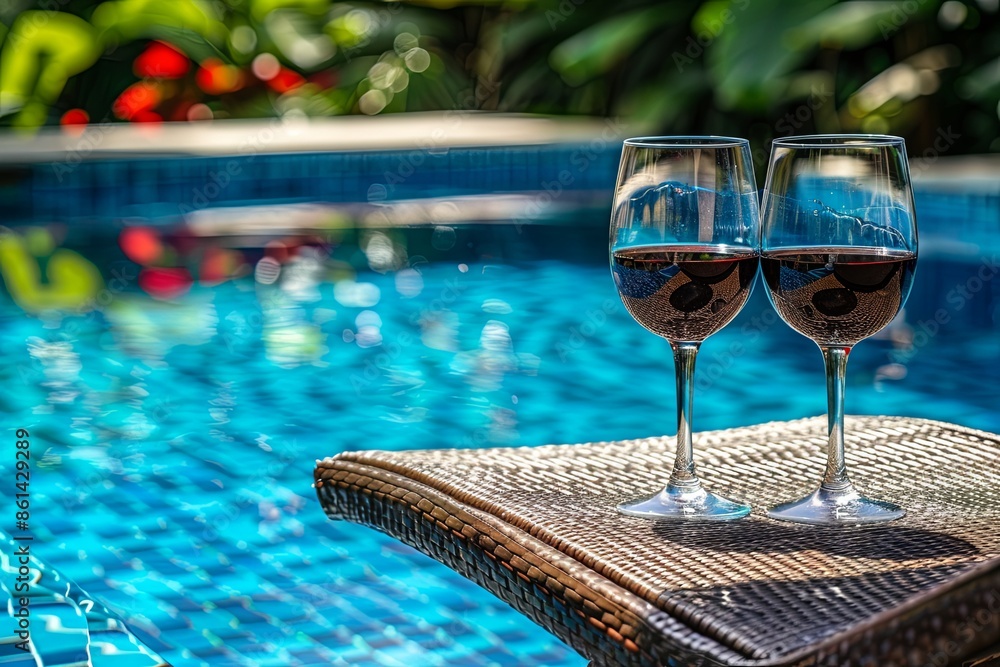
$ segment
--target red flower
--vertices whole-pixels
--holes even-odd
[[[86,125],[89,121],[89,115],[83,109],[76,108],[68,110],[64,113],[60,120],[61,125]]]
[[[137,76],[150,78],[173,79],[180,78],[190,70],[190,62],[186,56],[175,47],[164,42],[153,41],[144,52],[137,57],[134,63],[134,71]]]
[[[140,287],[149,294],[154,297],[162,299],[171,299],[182,295],[189,291],[193,282],[191,275],[186,268],[144,268],[140,273],[138,280]]]
[[[112,109],[117,117],[127,120],[131,120],[144,112],[148,112],[160,102],[161,98],[160,90],[154,83],[142,81],[131,85],[122,92],[114,103]]]
[[[150,123],[155,124],[160,123],[164,120],[160,114],[150,110],[142,110],[135,114],[132,119],[134,122],[145,123]]]
[[[68,134],[78,136],[86,131],[86,126],[89,121],[89,116],[86,111],[78,108],[74,108],[65,112],[60,119],[60,123],[63,127],[63,131]]]
[[[215,58],[209,58],[202,62],[201,66],[196,74],[196,82],[201,89],[210,95],[216,95],[235,91],[243,86],[243,73],[239,68],[224,64]]]
[[[139,264],[148,265],[157,261],[163,253],[163,246],[156,230],[149,227],[139,226],[124,228],[119,237],[119,243],[128,258]]]
[[[207,247],[204,253],[199,270],[199,277],[202,284],[212,285],[220,283],[232,277],[243,262],[243,255],[236,250],[213,247]]]
[[[273,77],[267,81],[267,85],[279,93],[284,93],[296,88],[304,84],[305,80],[302,76],[295,72],[286,68],[281,68],[281,70]]]
[[[337,71],[333,69],[326,69],[309,76],[309,81],[322,89],[326,89],[333,88],[338,83],[339,75]]]

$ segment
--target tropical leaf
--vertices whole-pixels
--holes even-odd
[[[783,96],[786,84],[784,77],[815,55],[811,49],[797,48],[788,33],[834,4],[836,0],[800,0],[790,3],[779,0],[735,0],[731,5],[735,20],[716,35],[706,49],[706,64],[716,92],[715,98],[721,109],[744,108],[751,110],[766,110],[774,98]]]
[[[87,69],[96,61],[102,49],[94,28],[87,22],[73,15],[61,12],[45,12],[34,10],[21,13],[14,22],[0,50],[0,116],[17,112],[14,124],[26,127],[34,127],[44,123],[47,109],[57,99],[69,77]]]
[[[552,52],[550,62],[555,70],[570,84],[578,84],[608,72],[636,49],[648,36],[677,15],[676,5],[656,5],[607,19],[575,35],[557,46]]]
[[[898,31],[903,24],[917,16],[936,13],[938,2],[927,2],[915,3],[917,10],[908,14],[902,3],[888,0],[856,0],[837,4],[787,31],[786,36],[789,45],[796,50],[808,50],[817,47],[840,49],[856,49],[878,40],[883,40]]]
[[[214,43],[221,44],[228,34],[228,30],[224,24],[203,5],[192,0],[110,0],[99,5],[94,11],[91,17],[91,22],[98,30],[105,41],[130,40],[145,36],[158,27],[164,26],[191,31]]]
[[[967,98],[979,100],[1000,98],[1000,57],[978,68],[961,78],[958,82],[958,92]]]

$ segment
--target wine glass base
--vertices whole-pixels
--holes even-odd
[[[700,485],[696,487],[683,487],[668,485],[664,490],[651,497],[618,505],[617,509],[622,514],[635,517],[660,520],[707,521],[728,521],[742,518],[750,513],[750,506],[732,501],[704,490]]]
[[[767,513],[769,517],[777,520],[798,523],[818,525],[849,525],[879,523],[896,520],[905,516],[905,510],[899,506],[892,503],[870,499],[863,496],[851,485],[844,489],[831,489],[823,487],[801,499],[772,507]]]

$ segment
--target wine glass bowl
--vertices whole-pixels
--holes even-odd
[[[875,135],[820,135],[779,139],[773,143],[762,209],[761,269],[770,299],[781,318],[797,331],[817,343],[825,359],[828,393],[828,434],[826,471],[819,489],[805,497],[770,509],[771,518],[801,523],[824,524],[873,523],[901,518],[906,512],[894,504],[864,498],[852,483],[846,471],[843,434],[844,392],[847,358],[853,346],[887,326],[903,307],[910,290],[917,258],[917,231],[904,142],[898,137]]]
[[[635,320],[648,330],[668,340],[700,342],[729,323],[745,305],[758,269],[758,253],[744,249],[721,246],[654,246],[623,249],[613,253],[613,269],[615,282],[624,305]]]
[[[773,305],[784,321],[797,331],[821,345],[851,346],[883,329],[896,317],[908,295],[916,262],[915,253],[878,248],[823,248],[805,247],[773,251],[761,258],[762,274],[770,292]]]
[[[759,212],[748,141],[724,137],[648,137],[624,141],[611,221],[610,250],[613,278],[625,308],[642,327],[668,340],[673,350],[676,370],[678,410],[677,453],[667,487],[653,496],[619,505],[618,510],[627,515],[661,519],[728,520],[748,515],[749,507],[705,491],[695,471],[691,425],[694,363],[701,342],[729,323],[747,303],[759,265]]]

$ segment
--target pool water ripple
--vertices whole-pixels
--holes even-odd
[[[70,316],[27,316],[8,301],[0,305],[0,406],[33,433],[33,510],[37,556],[123,617],[148,646],[175,665],[584,665],[576,654],[483,590],[420,554],[365,528],[326,520],[310,488],[313,460],[349,449],[484,446],[619,439],[673,432],[674,383],[668,345],[634,324],[618,300],[608,270],[603,266],[545,261],[520,265],[428,263],[399,272],[361,272],[345,286],[304,270],[266,282],[250,278],[197,289],[173,302],[157,302],[139,293],[121,293],[102,312]],[[927,416],[1000,432],[995,403],[1000,342],[991,331],[954,326],[915,350],[904,325],[895,336],[861,343],[849,367],[848,413]],[[696,383],[696,427],[703,430],[818,414],[826,409],[821,360],[814,345],[775,320],[759,286],[743,314],[703,346]]]

